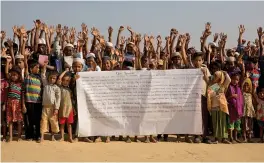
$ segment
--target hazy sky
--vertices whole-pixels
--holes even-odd
[[[224,32],[228,34],[228,46],[237,46],[238,28],[238,24],[244,24],[246,29],[245,39],[253,41],[257,36],[256,28],[260,26],[264,27],[264,22],[263,18],[264,12],[263,8],[264,2],[208,2],[181,2],[177,1],[173,2],[128,2],[124,1],[118,2],[102,2],[104,1],[94,2],[85,1],[77,2],[51,2],[53,1],[39,2],[35,1],[31,2],[1,2],[1,30],[5,30],[10,38],[12,35],[12,25],[25,25],[26,29],[33,28],[33,20],[40,19],[50,25],[60,24],[75,27],[79,30],[82,22],[86,23],[89,29],[94,26],[98,28],[103,35],[107,38],[107,29],[110,24],[114,29],[114,42],[116,39],[116,33],[120,25],[131,26],[133,30],[142,34],[152,34],[156,36],[159,34],[164,38],[169,32],[172,27],[176,28],[181,33],[189,32],[191,35],[191,46],[200,47],[199,38],[204,28],[204,24],[208,21],[212,23],[212,32]],[[129,34],[126,30],[123,35]],[[212,35],[208,41],[212,40]]]

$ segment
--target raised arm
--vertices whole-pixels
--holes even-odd
[[[108,32],[108,42],[112,42],[112,38],[113,28],[110,26],[109,25]]]
[[[181,46],[181,53],[185,66],[188,66],[189,64],[186,53],[185,49],[186,39],[187,41],[187,36],[186,35],[182,35],[181,40],[180,38]]]
[[[158,59],[160,59],[160,55],[162,47],[161,48],[162,44],[162,40],[160,35],[158,35],[156,39],[157,39],[157,47],[156,52],[158,56]]]
[[[10,51],[11,58],[12,60],[12,64],[15,65],[15,60],[13,46],[13,41],[11,39],[7,39],[7,41]]]
[[[37,52],[38,48],[39,39],[40,35],[39,36],[41,23],[39,20],[35,20],[37,21],[34,21],[36,30],[35,31],[35,35],[34,33],[35,37],[35,41],[33,42],[35,42],[34,47],[34,51]]]
[[[89,51],[89,46],[88,48],[89,42],[88,33],[88,29],[87,25],[83,24],[82,25],[82,34],[84,42],[84,43],[86,54],[82,54],[84,55],[84,58],[86,58],[86,56]]]
[[[260,49],[260,54],[258,55],[262,56],[263,54],[263,41],[262,37],[264,33],[262,27],[259,27],[257,30],[259,43]]]
[[[6,32],[5,31],[1,31],[1,50],[3,47],[3,40],[4,40],[6,36]]]
[[[121,35],[120,37],[122,30],[123,32],[124,28],[123,26],[120,26],[118,31],[116,43],[116,48],[120,48],[120,39]]]
[[[47,49],[47,53],[50,54],[51,52],[51,48],[50,44],[51,46],[50,41],[50,34],[48,26],[45,24],[43,24],[44,31],[45,33],[45,37]]]
[[[96,45],[97,38],[99,34],[99,32],[94,26],[91,30],[91,34],[93,35],[93,40],[91,48],[91,50],[89,51],[94,52]]]
[[[174,47],[174,43],[176,39],[178,32],[175,28],[172,28],[170,34],[170,52],[169,50],[170,57],[173,52]]]

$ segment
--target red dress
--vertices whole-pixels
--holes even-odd
[[[7,120],[8,124],[10,122],[21,122],[23,121],[22,104],[21,100],[23,88],[22,90],[22,83],[11,83],[10,86],[8,93],[7,102],[7,111],[6,109]]]

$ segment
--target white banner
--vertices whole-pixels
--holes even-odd
[[[139,71],[121,71],[83,72],[79,73],[80,77],[77,81],[78,121],[79,130],[78,132],[80,137],[91,136],[133,135],[168,134],[202,134],[202,128],[201,100],[202,84],[202,72],[198,69],[181,69],[179,70],[169,70]]]

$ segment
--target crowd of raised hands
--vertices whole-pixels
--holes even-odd
[[[114,28],[108,27],[108,38],[104,37],[97,28],[93,27],[89,30],[86,24],[81,24],[81,31],[77,32],[75,28],[60,25],[50,26],[39,20],[35,20],[33,29],[27,29],[23,26],[13,26],[13,39],[7,38],[5,31],[1,31],[1,92],[2,132],[4,140],[6,140],[7,126],[9,127],[10,140],[12,140],[12,131],[13,123],[18,123],[18,136],[21,141],[22,127],[24,123],[26,139],[36,139],[43,142],[43,134],[48,131],[46,123],[51,122],[52,136],[60,131],[63,140],[64,137],[64,125],[67,121],[70,142],[73,142],[71,126],[74,122],[77,107],[75,82],[79,77],[78,72],[126,70],[155,70],[200,68],[204,74],[205,90],[202,95],[205,99],[205,107],[211,120],[202,124],[212,123],[212,130],[215,142],[222,141],[223,143],[240,142],[237,135],[240,130],[245,143],[254,135],[253,124],[258,123],[261,140],[263,143],[264,111],[264,84],[262,77],[264,65],[263,48],[264,40],[262,27],[256,29],[256,41],[248,41],[242,38],[246,30],[243,24],[238,27],[238,37],[237,48],[226,48],[228,37],[226,33],[214,33],[213,40],[207,43],[208,37],[212,34],[210,22],[205,24],[205,28],[200,39],[201,49],[196,49],[190,45],[190,40],[200,38],[191,38],[190,33],[181,33],[174,28],[168,31],[168,36],[150,36],[138,33],[130,27],[119,26],[115,46],[112,40]],[[153,136],[146,136],[145,141],[157,142]],[[127,39],[121,34],[126,29],[131,33]],[[202,137],[204,142],[211,143],[205,132]],[[228,121],[224,124],[215,116],[219,116],[223,119],[227,117]],[[229,131],[229,141],[221,133]],[[193,142],[187,134],[184,139],[188,142]],[[71,102],[65,103],[63,98],[69,98]],[[194,142],[199,142],[199,138],[195,136]],[[131,142],[129,135],[125,141]],[[91,142],[90,137],[84,140]],[[220,94],[224,94],[223,98],[219,98]],[[108,136],[106,142],[111,141]],[[168,140],[165,134],[163,139]],[[157,139],[162,139],[160,134]]]

